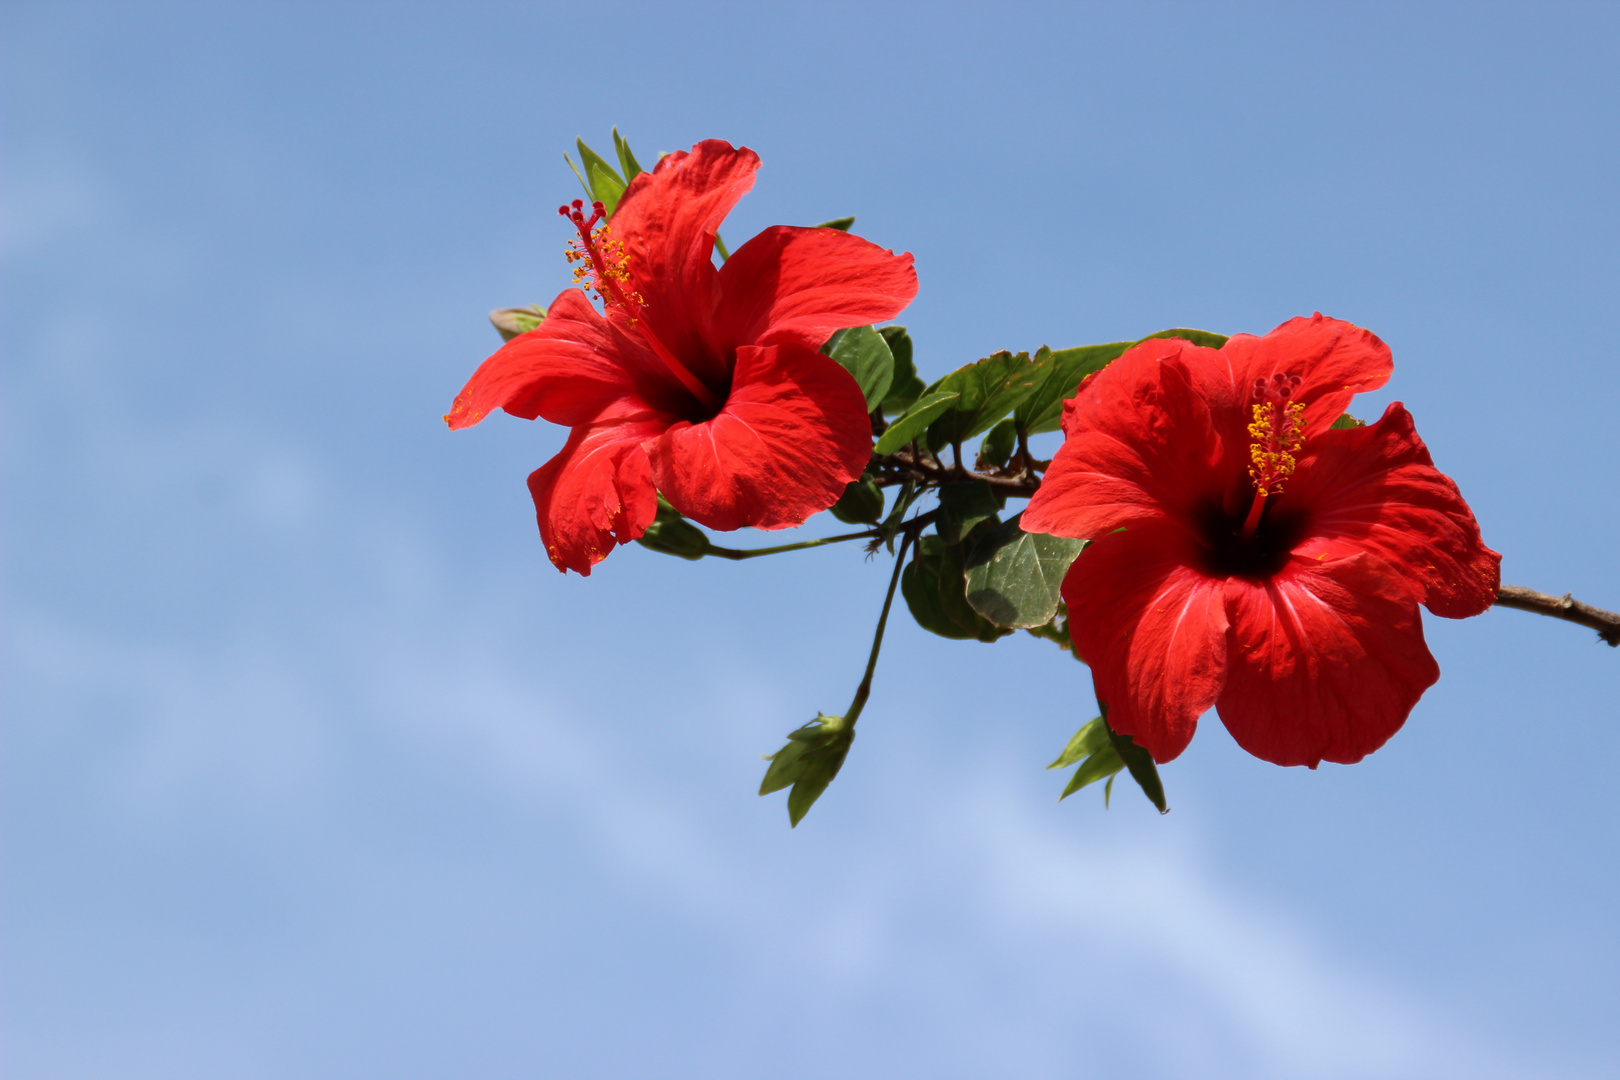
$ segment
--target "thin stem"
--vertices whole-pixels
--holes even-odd
[[[718,232],[715,233],[715,247],[722,259],[722,263],[729,260],[730,254],[724,242],[721,238]]]
[[[1595,607],[1573,599],[1569,593],[1559,597],[1518,586],[1502,585],[1498,592],[1495,605],[1527,611],[1578,624],[1596,630],[1601,640],[1614,647],[1620,647],[1620,614]]]
[[[864,676],[858,687],[851,705],[844,717],[845,726],[853,728],[868,699],[892,602],[900,579],[908,547],[916,536],[919,530],[909,523],[903,531],[901,543],[897,552],[894,568],[876,629]]]
[[[868,539],[881,535],[877,529],[870,529],[864,531],[763,548],[747,549],[734,549],[711,545],[705,550],[704,554],[733,560],[741,560],[791,551],[807,549],[825,545],[859,539]]]

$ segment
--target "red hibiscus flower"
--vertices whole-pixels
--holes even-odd
[[[655,516],[658,491],[683,514],[714,529],[791,527],[833,504],[869,461],[872,432],[864,398],[854,378],[818,349],[835,330],[894,317],[915,297],[917,282],[911,254],[897,256],[855,236],[830,228],[769,227],[743,245],[717,270],[712,261],[716,233],[725,215],[751,187],[760,161],[753,151],[713,139],[664,157],[653,171],[633,178],[608,224],[601,203],[561,208],[579,232],[569,259],[605,305],[600,315],[580,288],[563,291],[537,328],[512,340],[482,364],[457,397],[445,421],[457,429],[475,424],[496,407],[529,420],[538,417],[573,428],[562,451],[528,478],[543,541],[555,566],[585,574],[614,547],[642,535]]]
[[[1393,368],[1389,348],[1369,331],[1319,315],[1291,320],[1264,337],[1235,335],[1219,351],[1175,339],[1144,341],[1090,379],[1064,407],[1065,440],[1022,520],[1028,530],[1091,539],[1062,584],[1076,650],[1089,664],[1110,724],[1165,762],[1184,751],[1200,715],[1213,705],[1237,742],[1252,754],[1280,765],[1357,762],[1392,736],[1440,671],[1425,645],[1417,604],[1452,619],[1478,614],[1492,604],[1499,582],[1499,555],[1484,546],[1475,519],[1454,483],[1436,469],[1404,406],[1392,403],[1378,422],[1359,428],[1331,429],[1355,393],[1383,386]]]

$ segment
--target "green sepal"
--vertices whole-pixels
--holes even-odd
[[[581,165],[594,200],[603,202],[608,215],[612,214],[627,184],[626,180],[602,157],[584,143],[582,139],[576,139],[576,145],[581,157]]]
[[[854,725],[847,725],[842,717],[819,714],[817,718],[790,733],[786,745],[764,759],[770,762],[758,792],[762,796],[792,785],[787,802],[791,825],[795,827],[839,772],[855,735]]]
[[[870,325],[839,330],[822,346],[822,351],[841,365],[853,376],[863,392],[868,412],[875,411],[888,393],[894,374],[894,359],[888,343],[883,336]]]
[[[546,312],[538,305],[531,305],[526,308],[497,309],[489,314],[489,320],[505,342],[536,328],[543,320]]]
[[[1004,499],[997,497],[989,484],[981,480],[947,483],[939,489],[939,515],[936,526],[940,538],[948,545],[960,544],[971,536],[985,524],[998,521],[998,514],[1004,506]]]
[[[1168,812],[1165,792],[1154,761],[1151,755],[1145,748],[1138,746],[1130,736],[1114,732],[1111,727],[1107,727],[1108,735],[1115,751],[1150,802],[1163,814]],[[1107,726],[1107,705],[1099,701],[1103,723]]]
[[[965,578],[960,547],[946,544],[935,534],[920,537],[913,560],[906,566],[901,579],[901,590],[914,619],[925,629],[944,637],[959,640],[975,639],[986,642],[992,642],[1013,631],[996,626],[983,618],[968,604],[965,594]]]
[[[710,550],[712,546],[704,533],[686,520],[668,503],[660,495],[656,517],[641,537],[636,538],[637,543],[654,551],[694,561],[703,558]]]
[[[874,447],[874,453],[880,456],[895,453],[925,433],[930,423],[950,408],[960,396],[954,391],[937,391],[923,396],[892,421]]]
[[[833,219],[820,223],[813,227],[822,228],[829,228],[838,230],[848,232],[856,220],[854,216]]]
[[[620,136],[615,125],[612,130],[616,152],[622,171],[622,175],[626,187],[634,177],[644,171],[630,149],[627,141]]]
[[[977,469],[991,468],[1000,469],[1007,465],[1016,446],[1017,432],[1015,421],[1010,418],[999,422],[989,430],[982,442],[978,454]]]
[[[912,339],[904,326],[886,326],[878,330],[889,346],[894,360],[894,370],[889,390],[882,403],[882,410],[885,415],[894,415],[902,412],[921,396],[926,387],[916,373]]]
[[[1003,627],[1031,629],[1053,623],[1061,601],[1061,586],[1071,564],[1089,541],[1023,531],[1020,512],[979,537],[965,559],[968,602],[980,615]]]
[[[928,389],[932,391],[956,391],[959,396],[954,406],[930,425],[928,432],[928,447],[932,453],[949,444],[958,443],[986,431],[1013,410],[1034,391],[1041,378],[1027,353],[1014,354],[1002,351],[952,372]]]
[[[874,477],[868,473],[847,485],[843,494],[829,510],[837,520],[850,524],[865,524],[874,525],[883,519],[885,496]]]

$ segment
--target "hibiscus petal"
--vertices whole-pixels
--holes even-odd
[[[653,474],[663,495],[684,515],[712,528],[726,530],[747,526],[769,529],[793,526],[836,502],[849,482],[859,477],[869,458],[872,444],[870,423],[861,389],[843,367],[815,351],[793,346],[739,347],[731,393],[718,416],[697,424],[680,421],[669,428],[651,451]]]
[[[1180,355],[1181,342],[1156,339],[1134,347],[1088,381],[1065,407],[1065,440],[1022,518],[1026,530],[1070,537],[1097,538],[1123,525],[1170,518],[1190,528],[1202,504],[1218,497],[1223,486],[1213,471],[1221,456],[1221,441],[1212,424],[1207,403],[1195,388]]]
[[[1378,748],[1399,729],[1422,693],[1438,679],[1439,669],[1426,647],[1417,608],[1394,568],[1347,545],[1316,540],[1301,547],[1284,570],[1266,582],[1229,578],[1225,592],[1232,633],[1225,688],[1217,704],[1219,715],[1239,746],[1273,764],[1316,766],[1321,760],[1352,764]]]
[[[1228,649],[1223,581],[1207,577],[1191,567],[1198,554],[1185,534],[1169,524],[1149,524],[1101,537],[1086,548],[1071,566],[1061,589],[1068,607],[1069,631],[1078,654],[1091,666],[1098,699],[1107,704],[1109,725],[1144,746],[1160,764],[1179,756],[1193,736],[1199,717],[1214,704],[1222,689]]]
[[[1399,570],[1414,596],[1437,615],[1458,619],[1479,614],[1492,605],[1500,584],[1500,555],[1483,544],[1479,526],[1453,480],[1437,470],[1402,403],[1392,403],[1378,422],[1363,428],[1330,431],[1309,442],[1284,498],[1311,509],[1311,531],[1372,553]]]
[[[1355,394],[1383,387],[1394,368],[1390,348],[1369,330],[1317,313],[1309,318],[1295,317],[1262,337],[1244,334],[1233,335],[1219,351],[1223,364],[1205,369],[1218,380],[1204,387],[1214,408],[1220,409],[1228,405],[1238,413],[1243,427],[1249,423],[1248,407],[1255,378],[1269,379],[1276,373],[1299,375],[1304,380],[1293,400],[1304,403],[1307,438],[1328,428],[1346,409]]]
[[[668,419],[645,411],[575,428],[561,452],[529,476],[529,487],[535,503],[539,527],[549,558],[562,571],[572,569],[584,576],[617,545],[641,536],[657,514],[657,501],[644,443],[664,432]]]
[[[911,253],[897,255],[859,237],[835,229],[772,226],[744,243],[718,271],[717,347],[723,350],[745,344],[796,344],[816,350],[838,329],[894,318],[915,296],[919,287]]]
[[[712,384],[723,382],[725,372],[712,368],[710,316],[714,307],[715,271],[712,261],[715,233],[733,205],[751,189],[760,161],[754,151],[709,139],[684,152],[668,153],[653,170],[633,179],[608,223],[609,239],[622,244],[632,288],[642,297],[642,316],[659,339],[701,379]],[[617,320],[623,315],[616,310],[609,316]]]
[[[559,295],[538,327],[508,342],[479,367],[456,398],[446,421],[453,430],[475,425],[496,407],[528,420],[542,415],[549,421],[572,426],[593,418],[611,404],[633,393],[633,384],[622,341],[579,289],[569,289]]]

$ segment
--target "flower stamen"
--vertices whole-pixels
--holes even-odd
[[[714,393],[691,373],[656,335],[642,317],[645,299],[630,286],[629,261],[622,242],[611,236],[604,203],[596,201],[591,204],[591,215],[586,217],[584,200],[576,199],[571,203],[559,207],[559,214],[572,222],[578,234],[570,243],[565,255],[568,262],[575,265],[573,275],[575,282],[597,294],[606,309],[617,306],[626,313],[629,326],[636,330],[651,350],[688,391],[707,409],[717,409],[719,403]]]
[[[1270,379],[1256,378],[1253,385],[1252,420],[1247,429],[1251,441],[1249,474],[1257,492],[1241,532],[1244,540],[1251,538],[1256,530],[1268,496],[1281,493],[1281,484],[1297,469],[1297,453],[1305,440],[1304,404],[1291,400],[1302,382],[1301,376],[1276,373]]]

